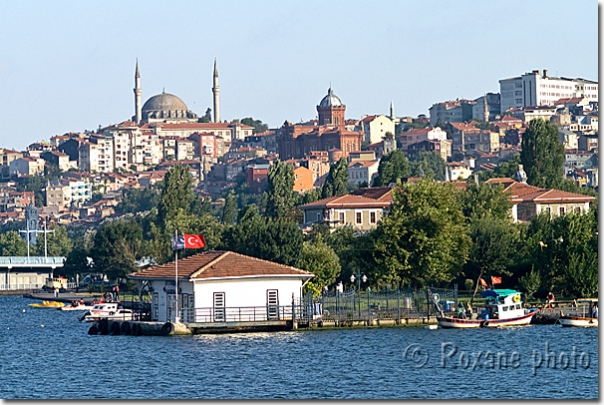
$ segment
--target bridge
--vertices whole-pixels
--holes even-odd
[[[55,269],[63,267],[66,258],[61,256],[8,256],[4,257],[0,257],[0,290],[30,290],[42,288],[45,283],[47,278],[52,277]]]

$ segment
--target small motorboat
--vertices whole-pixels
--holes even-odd
[[[468,328],[491,327],[514,326],[521,326],[530,324],[532,317],[536,315],[539,310],[533,310],[529,311],[523,308],[520,292],[508,289],[485,290],[481,294],[482,297],[487,299],[484,309],[477,319],[467,319],[445,316],[441,311],[441,316],[437,317],[438,325],[444,328]]]
[[[560,324],[564,327],[598,327],[598,318],[587,316],[593,313],[594,305],[598,305],[598,299],[579,299],[575,302],[582,307],[582,315],[564,315],[560,316],[559,320]]]
[[[62,307],[65,305],[63,302],[51,301],[42,301],[42,303],[36,303],[30,304],[28,305],[34,308],[54,308],[54,309]]]
[[[105,314],[93,314],[91,313],[85,316],[84,318],[86,322],[94,322],[98,321],[102,319],[116,320],[129,321],[134,320],[135,316],[133,310],[120,308],[114,312],[110,312]]]
[[[94,305],[86,305],[83,301],[79,301],[77,302],[73,302],[72,304],[63,306],[58,308],[59,310],[66,311],[80,311],[80,310],[84,311],[88,311],[92,309]]]

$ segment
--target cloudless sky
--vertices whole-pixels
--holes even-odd
[[[5,1],[0,12],[0,147],[23,149],[30,143],[71,131],[81,132],[130,119],[134,113],[134,67],[138,57],[144,101],[164,90],[178,96],[200,117],[212,103],[212,73],[214,56],[219,62],[221,120],[252,117],[277,128],[286,120],[296,122],[316,117],[316,106],[331,86],[347,107],[346,118],[358,118],[371,114],[388,114],[393,99],[397,116],[427,115],[431,104],[457,98],[477,98],[487,92],[499,92],[498,80],[538,69],[548,69],[550,75],[598,80],[598,4],[595,0],[415,1],[260,1]]]

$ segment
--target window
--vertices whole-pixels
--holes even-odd
[[[560,208],[559,206],[559,213],[560,215],[564,215],[565,213],[565,207],[561,206]]]
[[[340,212],[339,215],[339,220],[342,225],[345,223],[345,216],[344,212]]]
[[[213,294],[214,310],[214,322],[221,322],[225,321],[225,292],[216,292]]]
[[[576,213],[580,214],[581,212],[581,207],[578,206],[576,207],[575,208]]]
[[[356,224],[358,225],[362,224],[362,213],[360,212],[356,212]]]
[[[322,218],[322,217],[321,213],[317,213],[317,222],[321,222]]]
[[[375,212],[371,212],[370,215],[370,222],[371,224],[375,224],[376,222],[376,214]]]

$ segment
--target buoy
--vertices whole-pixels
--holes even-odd
[[[45,328],[44,327],[43,323],[42,325],[40,325],[41,328]]]
[[[24,309],[21,311],[24,313],[27,311]]]

